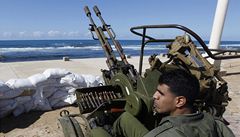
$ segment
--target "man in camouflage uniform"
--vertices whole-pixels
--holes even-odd
[[[234,135],[230,129],[219,119],[215,119],[212,115],[205,113],[199,112],[195,112],[193,106],[193,102],[197,97],[200,89],[198,80],[190,74],[182,70],[176,70],[167,72],[162,75],[159,80],[159,84],[156,91],[153,96],[154,100],[154,110],[156,113],[169,115],[164,117],[156,128],[150,131],[138,120],[128,112],[124,112],[115,122],[113,128],[114,136],[137,137],[194,137],[234,137]]]

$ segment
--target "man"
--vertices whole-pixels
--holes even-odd
[[[159,80],[159,84],[156,91],[153,96],[154,102],[154,112],[167,115],[168,116],[164,117],[156,128],[150,131],[146,128],[133,116],[129,113],[125,112],[116,120],[114,124],[113,131],[115,136],[138,137],[195,137],[232,137],[234,136],[232,132],[224,123],[210,115],[206,113],[195,112],[193,105],[194,101],[197,97],[200,89],[198,80],[192,75],[188,73],[183,70],[175,70],[164,73]]]

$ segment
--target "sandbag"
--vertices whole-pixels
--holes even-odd
[[[2,110],[2,108],[7,107],[5,106],[10,105],[15,103],[17,102],[13,99],[3,99],[1,100],[0,101],[0,110]]]
[[[103,83],[103,81],[101,77],[100,76],[86,75],[83,74],[82,76],[84,77],[86,84],[87,82],[87,87],[93,87],[97,86],[101,83]]]
[[[19,105],[13,110],[13,114],[15,117],[20,115],[20,114],[24,113],[24,106],[20,105]]]
[[[51,102],[50,103],[53,108],[56,108],[68,105],[70,105],[76,102],[76,95],[74,94],[69,94],[71,95],[67,95],[57,99],[51,100]]]
[[[0,99],[10,99],[8,98],[17,97],[14,95],[18,93],[12,93],[11,90],[12,90],[9,86],[2,82],[0,82]]]
[[[58,108],[70,105],[70,104],[61,100],[55,104],[53,104],[55,105],[51,107],[55,108]]]
[[[48,79],[60,78],[65,76],[69,74],[70,74],[72,73],[64,69],[56,68],[55,69],[53,68],[49,69],[48,69],[43,72],[43,73],[46,77]]]
[[[68,95],[68,91],[61,89],[57,89],[59,90],[55,92],[52,96],[47,99],[51,100],[58,99],[64,96],[67,96]]]
[[[43,74],[37,74],[33,75],[29,77],[28,78],[33,85],[37,87],[40,86],[48,84],[47,77]]]
[[[48,111],[53,109],[52,108],[50,104],[49,103],[48,99],[44,98],[43,98],[41,102],[34,106],[35,107],[34,110]]]
[[[63,97],[63,101],[69,104],[71,104],[75,103],[77,99],[76,94],[71,94],[67,95],[64,99]]]
[[[34,103],[33,99],[31,100],[30,100],[24,103],[23,104],[25,112],[30,112],[28,111],[33,110],[38,106],[34,105]]]
[[[75,94],[76,90],[76,88],[69,88],[68,91],[69,94]]]
[[[9,99],[5,100],[0,100],[0,118],[2,118],[12,113],[12,111],[16,108],[18,104],[17,103],[14,99]]]
[[[24,89],[22,90],[27,89],[35,89],[34,85],[31,83],[29,79],[11,79],[6,82],[6,83],[9,87],[13,89],[17,89],[21,90]]]
[[[15,98],[15,100],[19,105],[29,101],[33,99],[32,98],[31,96],[22,96]]]
[[[1,80],[0,83],[0,96],[1,98],[1,93],[7,91],[11,90],[11,88],[3,82]]]
[[[71,74],[67,75],[65,77],[61,78],[60,83],[64,85],[67,85],[72,86],[76,88],[85,87],[87,87],[87,84],[83,76],[75,74]]]
[[[42,91],[43,89],[43,96],[47,98],[48,98],[54,94],[58,89],[57,87],[53,86],[49,86],[47,87],[43,87]]]
[[[24,92],[24,90],[14,89],[6,91],[5,92],[1,92],[0,100],[1,99],[9,99],[14,98],[20,95]]]
[[[35,94],[32,96],[33,102],[35,106],[40,105],[38,104],[43,105],[44,104],[45,98],[43,95],[43,93],[42,89],[37,89]]]

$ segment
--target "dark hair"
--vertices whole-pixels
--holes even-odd
[[[193,75],[184,70],[179,69],[175,69],[175,70],[168,71],[162,74],[159,79],[159,84],[165,84],[168,86],[169,86],[171,92],[177,96],[182,96],[186,97],[187,102],[187,106],[188,105],[192,106],[195,99],[197,98],[200,91],[200,87],[198,79]]]

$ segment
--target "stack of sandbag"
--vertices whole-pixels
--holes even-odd
[[[84,75],[78,75],[70,72],[64,69],[47,69],[42,73],[36,74],[25,79],[11,79],[5,83],[0,81],[0,118],[12,113],[16,116],[20,115],[21,113],[28,112],[31,110],[42,110],[44,111],[72,104],[76,102],[75,89],[80,88],[96,86],[103,82],[100,76]]]
[[[25,79],[10,79],[5,83],[1,82],[0,87],[0,117],[2,117],[8,114],[13,112],[13,114],[17,116],[18,115],[24,112],[28,112],[30,110],[26,109],[26,111],[24,105],[26,102],[33,100],[32,99],[30,95],[22,96],[20,95],[27,93],[29,92],[27,91],[35,91],[35,87],[33,86],[29,80]]]
[[[15,100],[11,98],[13,98],[16,97],[22,93],[19,94],[18,91],[14,91],[4,83],[5,82],[0,81],[0,118],[4,116],[9,114],[10,113],[15,109],[17,105]]]

